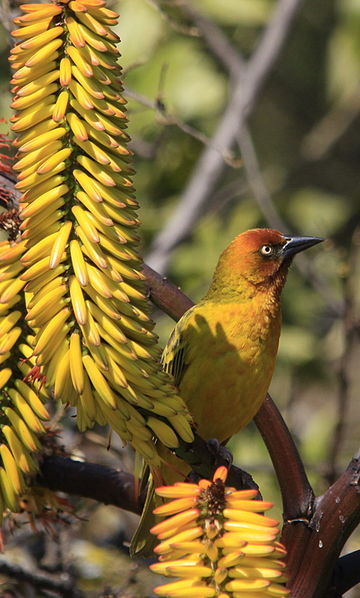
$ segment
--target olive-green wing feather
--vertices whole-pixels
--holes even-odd
[[[196,305],[185,313],[175,327],[162,354],[161,362],[164,370],[173,376],[175,384],[178,387],[184,374],[187,364],[187,341],[185,332],[189,321],[193,316],[193,311]]]
[[[161,360],[163,368],[168,373],[173,376],[175,385],[179,386],[187,366],[188,342],[187,335],[188,325],[194,311],[192,307],[179,321],[175,327],[163,352]],[[156,518],[153,512],[154,507],[162,504],[163,500],[154,493],[154,483],[152,475],[150,473],[146,500],[140,521],[137,529],[131,541],[130,554],[133,556],[149,556],[157,542],[156,538],[149,533],[149,529],[155,524]]]

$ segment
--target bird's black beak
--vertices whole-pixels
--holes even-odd
[[[284,259],[292,258],[296,254],[317,244],[325,240],[323,238],[313,237],[297,236],[299,237],[286,237],[286,241],[285,245],[281,248],[281,254]]]

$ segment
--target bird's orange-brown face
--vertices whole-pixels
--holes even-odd
[[[302,237],[288,236],[272,229],[251,229],[237,236],[224,251],[220,257],[213,282],[218,290],[224,280],[234,290],[243,288],[247,285],[257,287],[277,284],[280,288],[285,281],[287,270],[295,254],[324,240],[316,237]]]
[[[287,238],[278,231],[270,229],[252,229],[238,236],[232,243],[233,247],[231,248],[234,253],[234,259],[236,259],[238,272],[247,280],[255,284],[260,284],[269,279],[273,279],[279,271],[284,262],[290,264],[291,259],[284,260],[283,249],[287,242]]]

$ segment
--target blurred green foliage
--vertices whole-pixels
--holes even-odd
[[[283,296],[284,322],[276,373],[272,385],[273,396],[286,418],[298,444],[316,493],[325,491],[329,455],[340,410],[338,366],[345,344],[343,319],[329,305],[344,303],[344,288],[354,307],[354,323],[358,315],[360,293],[359,172],[359,133],[360,5],[358,0],[334,0],[315,2],[307,0],[302,7],[283,51],[263,89],[249,123],[254,139],[262,174],[279,213],[288,225],[288,231],[327,237],[329,241],[307,254],[321,285],[321,289],[293,267]],[[228,74],[174,1],[118,0],[110,3],[121,15],[117,31],[122,38],[121,50],[126,86],[134,92],[163,102],[167,112],[210,137],[226,105],[230,87]],[[129,98],[129,128],[135,152],[136,184],[143,225],[144,254],[173,211],[203,149],[203,145],[174,124],[164,124],[164,118],[138,101]],[[214,202],[195,226],[190,238],[176,249],[171,260],[169,274],[195,301],[204,294],[220,252],[235,235],[250,227],[267,225],[247,185],[244,168],[227,168],[214,193],[221,192],[222,201]],[[275,4],[272,0],[193,0],[192,5],[213,20],[243,57],[250,56]],[[277,502],[276,515],[281,518],[280,501],[270,460],[253,424],[232,440],[230,445],[238,464],[252,473],[260,485],[265,498]],[[349,381],[348,403],[344,420],[344,433],[338,447],[337,466],[340,472],[357,448],[360,410],[356,389],[359,385],[358,348],[354,342],[346,370]],[[0,28],[0,114],[5,117],[10,116],[9,103],[8,36],[6,27]],[[165,343],[174,323],[155,311],[161,343]],[[227,195],[226,188],[238,184],[238,192]],[[355,548],[355,538],[349,541],[349,549]],[[350,596],[360,596],[355,589]]]

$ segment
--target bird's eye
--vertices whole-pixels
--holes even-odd
[[[263,245],[260,250],[261,255],[268,257],[272,255],[273,253],[273,247],[270,245]]]

